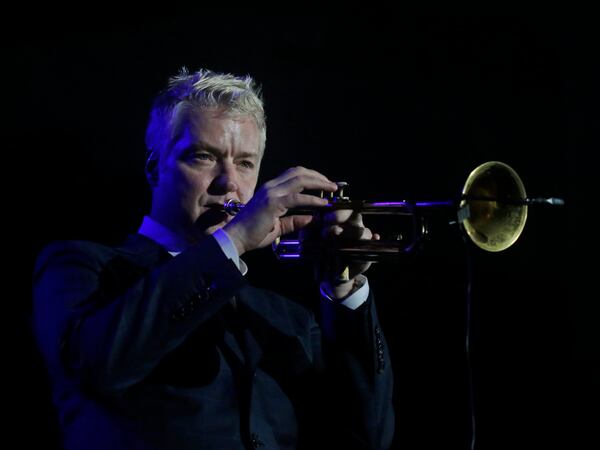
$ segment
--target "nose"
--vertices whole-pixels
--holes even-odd
[[[219,166],[219,172],[215,178],[212,184],[216,194],[223,195],[232,192],[238,191],[239,187],[236,171],[231,163],[225,162]]]

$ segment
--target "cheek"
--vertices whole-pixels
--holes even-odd
[[[207,185],[201,180],[189,180],[189,183],[182,193],[182,194],[186,199],[186,203],[191,207],[197,207],[205,204],[207,192]]]
[[[243,185],[241,191],[241,198],[242,202],[246,203],[251,199],[254,194],[256,186],[256,181],[252,181],[254,182],[250,182]]]
[[[206,193],[209,185],[205,178],[194,177],[187,180],[188,189],[192,191],[194,195],[202,194]]]
[[[179,190],[183,193],[187,193],[193,196],[195,196],[206,191],[208,187],[209,181],[209,176],[200,176],[202,175],[193,171],[184,169],[179,172],[178,178],[178,182]]]

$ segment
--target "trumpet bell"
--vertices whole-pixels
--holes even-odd
[[[462,223],[467,234],[474,244],[485,251],[498,252],[506,249],[516,242],[524,228],[528,211],[525,188],[518,174],[507,164],[497,161],[489,161],[475,168],[468,177],[462,192],[462,199],[459,205],[459,211],[466,211],[465,218]]]

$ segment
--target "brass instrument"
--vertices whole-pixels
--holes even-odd
[[[458,224],[474,244],[485,251],[498,252],[507,249],[517,241],[525,226],[529,204],[563,205],[564,201],[559,198],[528,198],[523,184],[517,173],[507,164],[497,161],[491,161],[479,165],[468,176],[458,200],[423,202],[400,201],[394,202],[376,202],[354,201],[343,195],[348,183],[338,182],[338,190],[330,195],[330,202],[323,207],[291,208],[287,214],[321,214],[340,209],[349,209],[364,215],[382,215],[402,217],[408,222],[408,233],[397,233],[393,239],[379,240],[333,240],[325,245],[321,242],[308,239],[278,240],[272,246],[278,258],[297,258],[314,253],[335,252],[341,256],[360,261],[375,261],[392,260],[416,252],[429,232],[429,217],[448,211],[452,212],[449,224]],[[236,215],[245,205],[229,199],[221,208],[230,215]]]

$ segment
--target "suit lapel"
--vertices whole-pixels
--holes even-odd
[[[118,249],[124,257],[137,265],[147,269],[151,269],[160,264],[172,258],[171,254],[155,241],[141,234],[130,234],[123,244]]]
[[[244,364],[245,371],[253,374],[262,356],[263,351],[251,332],[248,320],[248,315],[245,306],[234,297],[230,303],[223,308],[222,313],[227,329],[230,333],[226,334],[230,337],[226,342],[232,350]]]
[[[309,370],[313,363],[309,330],[295,328],[285,308],[271,308],[268,303],[269,301],[260,290],[245,288],[238,293],[238,308],[245,321],[245,336],[246,352],[250,367],[255,370],[258,365],[273,376],[277,378],[297,375]]]

